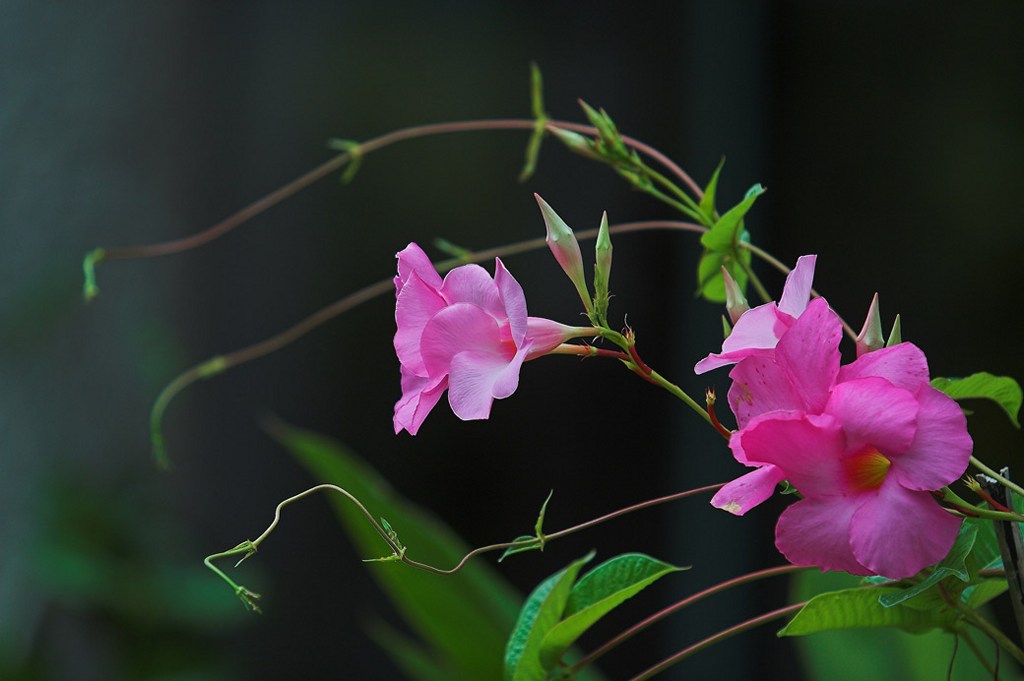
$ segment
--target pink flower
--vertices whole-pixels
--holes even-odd
[[[781,338],[808,306],[816,259],[815,254],[800,257],[795,267],[788,275],[780,301],[768,303],[746,311],[739,318],[730,334],[723,343],[722,352],[717,354],[713,353],[696,364],[695,373],[702,374],[719,367],[738,362],[747,357],[771,354]]]
[[[804,497],[781,514],[776,530],[776,545],[794,564],[902,579],[944,558],[954,542],[961,521],[941,508],[929,493],[953,482],[965,471],[973,447],[962,412],[952,399],[930,386],[925,355],[909,342],[865,354],[851,364],[840,368],[838,346],[841,330],[839,319],[821,299],[813,301],[780,339],[773,354],[747,357],[730,372],[734,381],[729,397],[742,427],[729,441],[736,460],[761,469],[731,483],[734,508],[718,504],[741,514],[767,497],[765,479],[790,481]]]
[[[546,319],[528,317],[525,297],[521,286],[497,258],[494,279],[478,265],[467,265],[453,269],[442,279],[420,247],[412,242],[398,254],[398,274],[395,278],[397,331],[393,343],[401,365],[402,396],[395,405],[394,424],[396,434],[402,430],[414,435],[447,388],[452,411],[463,420],[488,418],[493,400],[510,396],[517,389],[520,367],[524,361],[546,354],[569,338],[580,336],[583,330],[565,326]]]

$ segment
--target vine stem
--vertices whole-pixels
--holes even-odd
[[[1007,488],[1024,497],[1024,488],[1023,488],[992,469],[986,465],[981,461],[972,455],[970,458],[970,463],[987,475],[994,479]]]
[[[336,171],[354,159],[403,141],[437,135],[475,131],[520,130],[534,130],[538,121],[533,119],[491,119],[436,123],[409,127],[390,132],[356,145],[355,150],[342,152],[243,208],[220,222],[202,231],[184,238],[142,246],[95,249],[86,258],[90,269],[102,261],[162,256],[186,251],[203,245],[228,233],[251,219]],[[657,162],[683,182],[698,198],[703,196],[703,191],[686,172],[665,155],[649,145],[636,139],[623,135],[622,140],[628,145]],[[560,129],[587,134],[599,134],[595,127],[564,121],[550,121],[544,128],[549,131]]]
[[[319,491],[329,491],[341,494],[354,504],[392,551],[392,556],[381,559],[402,562],[414,568],[441,575],[449,575],[460,571],[470,559],[483,553],[506,549],[531,547],[542,541],[545,543],[589,528],[630,513],[666,503],[714,491],[722,487],[726,483],[718,483],[657,498],[638,503],[556,532],[524,540],[494,544],[476,548],[468,553],[451,569],[443,569],[414,560],[406,555],[406,549],[392,532],[387,531],[355,496],[340,486],[329,484],[320,484],[283,500],[276,506],[273,521],[255,540],[243,542],[232,549],[207,556],[204,563],[231,586],[237,595],[259,597],[238,585],[212,563],[216,559],[243,554],[242,560],[255,553],[259,546],[276,528],[280,521],[282,510],[289,505]],[[251,602],[247,602],[247,606],[255,609]],[[279,427],[271,424],[270,428]]]
[[[741,585],[776,576],[813,569],[806,566],[785,565],[753,572],[715,585],[679,601],[657,612],[621,633],[587,655],[571,667],[571,672],[576,673],[619,645],[661,620],[703,599]]]
[[[729,638],[775,620],[780,619],[798,611],[805,605],[806,601],[778,609],[750,619],[715,634],[669,657],[632,678],[631,681],[644,681],[650,678],[692,655]]]

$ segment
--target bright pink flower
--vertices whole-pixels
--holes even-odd
[[[848,366],[839,367],[840,321],[821,299],[813,301],[779,341],[772,355],[747,357],[733,369],[730,399],[742,428],[730,439],[730,447],[739,462],[763,467],[730,484],[733,490],[716,504],[739,514],[764,500],[777,482],[785,478],[805,497],[782,512],[776,530],[776,544],[792,563],[862,574],[877,574],[896,579],[909,577],[946,556],[954,541],[961,521],[941,508],[929,493],[956,480],[966,469],[973,445],[962,412],[952,399],[930,386],[925,355],[909,342],[865,354]]]
[[[521,287],[497,258],[494,279],[478,265],[467,265],[453,269],[442,279],[420,247],[413,242],[398,254],[398,274],[395,278],[397,331],[393,343],[401,365],[402,398],[395,404],[394,425],[396,434],[403,429],[414,435],[447,388],[452,411],[463,420],[488,418],[493,400],[510,396],[518,386],[519,370],[523,362],[547,353],[568,339],[579,335],[580,330],[545,319],[528,317],[525,297]]]
[[[815,254],[800,257],[795,267],[788,275],[781,299],[778,303],[771,302],[746,311],[739,318],[730,334],[723,343],[722,353],[713,353],[696,364],[695,373],[702,374],[716,368],[738,362],[747,357],[771,354],[781,338],[808,306],[816,259]]]

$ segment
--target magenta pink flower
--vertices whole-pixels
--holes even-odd
[[[841,334],[840,321],[821,298],[812,302],[778,342],[774,354],[744,358],[731,372],[734,383],[728,396],[742,428],[730,439],[730,447],[739,462],[762,467],[725,487],[716,496],[716,505],[740,514],[767,498],[776,483],[785,478],[805,497],[784,511],[777,524],[776,545],[794,564],[902,579],[942,559],[953,545],[961,520],[942,509],[929,492],[952,483],[965,471],[973,447],[962,411],[949,397],[930,386],[925,356],[915,345],[904,343],[863,355],[851,364],[840,368],[838,345]]]
[[[478,265],[467,265],[453,269],[442,279],[420,247],[413,242],[398,254],[398,274],[395,278],[397,331],[393,343],[401,365],[402,398],[395,404],[394,425],[396,434],[402,430],[414,435],[447,388],[452,411],[463,420],[488,418],[493,400],[510,396],[517,389],[520,367],[524,361],[546,354],[569,338],[585,335],[587,331],[565,326],[546,319],[528,317],[525,297],[521,286],[497,258],[494,279]]]
[[[696,364],[695,373],[702,374],[716,368],[738,362],[747,357],[771,354],[781,338],[806,309],[810,296],[816,258],[815,254],[800,257],[795,267],[787,277],[782,296],[778,303],[771,302],[746,311],[740,317],[723,344],[721,353],[713,353]]]

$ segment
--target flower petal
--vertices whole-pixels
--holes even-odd
[[[449,373],[453,358],[462,352],[470,351],[495,355],[504,365],[515,353],[515,349],[509,342],[507,350],[503,345],[498,325],[493,317],[477,306],[467,303],[456,303],[441,310],[431,318],[424,328],[420,344],[424,366],[430,376]]]
[[[394,410],[394,427],[396,435],[404,429],[408,431],[410,435],[415,435],[428,414],[436,404],[447,387],[448,381],[446,375],[430,378],[417,376],[411,373],[402,366],[402,396],[396,404]]]
[[[429,320],[438,312],[445,307],[445,301],[436,290],[423,281],[419,275],[413,271],[397,294],[396,309],[395,314],[397,329],[394,339],[394,346],[398,357],[403,366],[421,376],[427,376],[421,354],[420,343],[423,330]]]
[[[927,361],[923,352],[912,343],[902,343],[861,355],[857,360],[841,368],[838,378],[840,382],[871,376],[884,378],[897,387],[916,393],[922,388],[929,385],[929,374]]]
[[[733,382],[729,389],[728,400],[740,428],[744,428],[753,418],[772,411],[803,411],[807,408],[802,397],[794,388],[788,377],[771,357],[748,357],[737,364],[731,371],[729,375]]]
[[[770,465],[764,465],[728,483],[719,490],[711,500],[711,505],[740,517],[772,496],[777,485],[784,479],[784,475],[777,467]]]
[[[576,329],[545,318],[533,317],[528,317],[526,341],[530,343],[530,352],[527,359],[532,359],[546,354],[569,339],[577,337]]]
[[[895,386],[883,378],[869,377],[838,384],[834,388],[825,411],[839,420],[846,435],[847,449],[853,453],[871,445],[891,460],[893,455],[905,453],[914,439],[919,408],[917,399],[909,392]]]
[[[768,354],[777,344],[780,338],[793,323],[792,318],[780,314],[772,302],[749,310],[742,315],[722,345],[722,352],[717,354],[713,353],[698,362],[694,368],[695,374],[702,374],[719,367],[738,362],[747,357]]]
[[[838,570],[857,575],[868,575],[872,572],[856,560],[850,544],[850,528],[851,518],[857,509],[856,500],[839,497],[829,498],[806,498],[788,507],[780,516],[776,528],[776,547],[795,565],[819,566],[822,570]]]
[[[508,319],[511,336],[517,347],[521,346],[527,334],[527,305],[524,292],[520,284],[506,269],[500,259],[496,258],[494,282],[499,292],[502,303],[504,317]]]
[[[405,249],[396,254],[398,261],[397,265],[398,275],[395,279],[396,291],[400,291],[403,285],[408,281],[411,274],[415,272],[425,284],[436,290],[441,287],[442,280],[425,252],[415,243],[410,243]]]
[[[488,419],[494,396],[494,388],[499,379],[504,379],[506,389],[510,378],[503,371],[510,366],[509,360],[487,352],[467,351],[458,354],[452,359],[449,377],[449,403],[454,413],[462,420]],[[515,379],[518,380],[518,364],[515,373]],[[523,359],[518,359],[520,366]]]
[[[960,519],[943,510],[929,494],[905,489],[890,475],[877,493],[866,500],[854,514],[850,522],[850,541],[856,559],[874,573],[893,579],[904,579],[917,574],[921,569],[939,562],[947,555],[955,540],[961,523]]]
[[[787,276],[782,295],[778,303],[779,310],[795,318],[800,317],[809,303],[816,260],[816,255],[806,255],[799,258],[795,267]]]
[[[496,319],[506,319],[505,309],[499,290],[491,276],[481,267],[477,265],[464,265],[448,272],[440,289],[441,294],[449,304],[462,303],[470,303],[484,310]]]
[[[967,430],[966,419],[961,409],[952,398],[934,388],[926,387],[917,396],[920,406],[915,437],[908,451],[901,456],[893,459],[891,475],[895,475],[902,486],[914,490],[934,490],[946,486],[960,477],[967,468],[974,443]]]
[[[822,297],[809,302],[805,311],[779,341],[775,355],[776,361],[789,378],[798,394],[802,397],[808,412],[819,413],[824,409],[839,370],[840,354],[838,347],[842,332],[841,322]]]
[[[748,463],[768,463],[777,466],[789,482],[808,497],[841,496],[850,492],[842,466],[842,456],[845,452],[845,439],[839,423],[828,415],[817,416],[794,413],[773,412],[756,418],[745,428],[730,439],[730,447],[739,461],[742,452]]]

